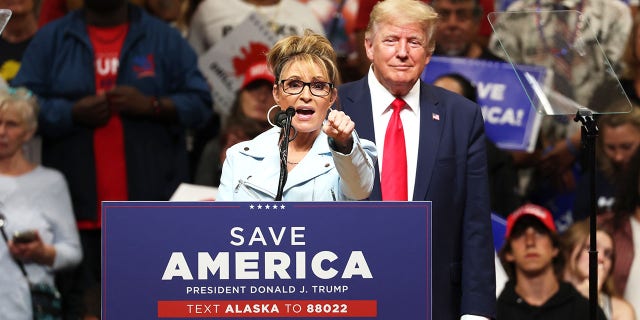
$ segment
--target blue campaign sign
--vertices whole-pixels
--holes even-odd
[[[498,214],[492,213],[491,217],[493,236],[494,248],[497,253],[502,247],[504,243],[506,231],[506,220]]]
[[[431,202],[273,202],[269,203],[221,202],[104,202],[103,207],[103,319],[148,319],[225,318],[297,319],[320,318],[351,319],[431,319],[430,232]]]
[[[523,86],[530,92],[527,84],[521,83],[510,63],[471,59],[442,57],[434,56],[423,72],[421,77],[424,82],[431,83],[439,76],[450,73],[456,73],[464,76],[476,85],[478,93],[478,103],[482,109],[485,125],[486,135],[499,147],[503,149],[532,152],[535,146],[542,116],[535,111]],[[540,83],[544,83],[546,72],[543,67],[533,66],[519,66],[520,79],[524,79],[522,73],[527,72]]]

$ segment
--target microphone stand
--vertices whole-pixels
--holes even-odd
[[[596,237],[596,210],[595,187],[595,154],[596,138],[598,135],[598,130],[597,125],[593,118],[590,110],[579,109],[573,121],[582,122],[581,132],[581,136],[583,155],[586,159],[585,165],[589,176],[589,205],[590,229],[589,270],[589,319],[596,320],[598,307],[598,280],[597,261],[598,255]]]
[[[293,116],[295,115],[295,109],[292,107],[288,107],[285,112],[286,116],[282,122],[283,133],[279,148],[280,154],[280,171],[278,187],[276,196],[274,201],[282,201],[283,191],[288,175],[287,165],[288,153],[288,143],[294,139],[290,139],[290,132],[292,128],[291,124]],[[277,121],[279,126],[280,126],[280,121]]]

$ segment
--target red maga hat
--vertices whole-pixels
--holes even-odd
[[[548,229],[553,233],[556,233],[556,229],[553,217],[550,211],[543,207],[538,205],[532,204],[525,204],[516,210],[508,216],[507,221],[506,231],[505,238],[509,238],[511,234],[513,228],[517,221],[522,217],[527,216],[531,216],[535,217]]]
[[[245,73],[241,87],[242,90],[249,84],[255,81],[260,80],[265,80],[273,84],[275,82],[275,78],[273,74],[269,70],[265,61],[261,63],[257,63],[248,68]]]

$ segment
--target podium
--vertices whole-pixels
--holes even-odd
[[[158,319],[219,318],[303,319],[314,318],[349,319],[431,319],[431,280],[429,263],[431,248],[431,202],[105,202],[102,209],[103,236],[102,319]]]

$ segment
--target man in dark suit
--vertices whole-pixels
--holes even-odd
[[[375,141],[379,154],[376,182],[370,200],[400,200],[433,201],[431,227],[433,249],[430,263],[432,267],[432,319],[484,319],[495,317],[495,275],[489,203],[484,127],[481,111],[477,105],[458,95],[422,82],[419,77],[431,57],[435,45],[433,35],[437,15],[431,7],[420,1],[410,0],[387,0],[378,3],[373,9],[365,37],[365,47],[368,58],[374,62],[368,75],[360,80],[342,85],[339,89],[339,100],[344,111],[349,114],[357,125],[361,137]]]

